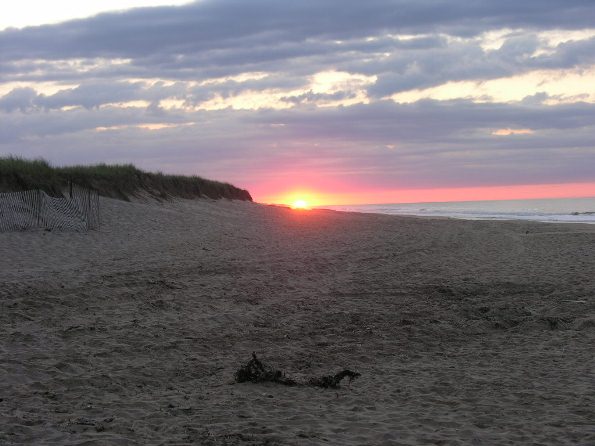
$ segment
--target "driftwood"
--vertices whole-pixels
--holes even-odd
[[[349,384],[355,379],[361,376],[359,373],[346,369],[334,375],[311,378],[305,383],[301,383],[293,379],[287,377],[284,372],[273,368],[259,360],[253,351],[251,360],[243,366],[238,369],[235,374],[235,379],[237,383],[248,382],[257,383],[268,382],[272,382],[284,385],[291,386],[306,385],[325,388],[339,388],[341,381],[345,378],[349,378]]]
[[[283,372],[272,368],[269,366],[264,364],[259,360],[254,352],[252,354],[252,359],[245,365],[239,368],[235,374],[235,378],[238,383],[247,382],[259,383],[262,382],[273,382],[285,385],[292,386],[299,384],[292,379],[286,378]]]
[[[318,378],[311,378],[308,382],[309,385],[318,387],[329,388],[340,388],[340,382],[347,376],[349,384],[355,379],[361,376],[360,373],[354,372],[350,370],[346,369],[334,375],[325,376]]]

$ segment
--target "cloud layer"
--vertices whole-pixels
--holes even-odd
[[[134,162],[146,168],[199,174],[235,182],[250,189],[257,198],[266,196],[272,187],[288,189],[306,182],[321,187],[329,182],[370,190],[480,186],[495,185],[594,182],[595,148],[595,28],[591,23],[595,8],[591,1],[511,1],[493,2],[374,0],[363,2],[321,1],[206,0],[183,6],[136,9],[53,25],[0,31],[0,154],[43,156],[57,163],[105,162]]]

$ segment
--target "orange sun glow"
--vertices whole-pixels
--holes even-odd
[[[277,195],[267,197],[264,202],[282,205],[298,210],[309,210],[318,207],[324,203],[318,193],[310,190],[301,189],[296,189],[282,192]]]
[[[293,202],[291,206],[294,209],[308,209],[309,207],[308,202],[303,199],[298,199],[294,201]]]

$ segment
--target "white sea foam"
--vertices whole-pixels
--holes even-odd
[[[595,197],[586,198],[542,199],[522,200],[447,202],[425,203],[381,204],[324,206],[329,209],[369,213],[377,213],[399,215],[436,216],[474,220],[523,220],[547,222],[582,223],[595,224]]]

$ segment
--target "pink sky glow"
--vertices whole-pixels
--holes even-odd
[[[356,190],[348,186],[341,188],[331,188],[283,187],[267,189],[256,189],[253,193],[255,201],[266,203],[291,205],[298,200],[304,200],[311,206],[362,204],[397,203],[464,201],[499,200],[591,197],[595,196],[595,182],[591,183],[579,183],[477,187],[423,189],[375,190]],[[281,193],[266,193],[271,190],[281,190]]]

